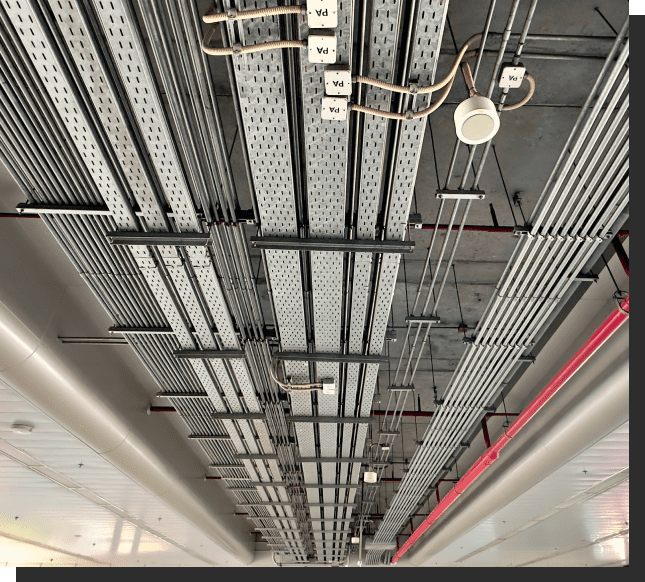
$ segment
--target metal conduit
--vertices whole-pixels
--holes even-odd
[[[607,76],[606,66],[593,90],[600,89],[596,110],[589,111],[592,95],[573,133],[582,126],[583,130],[571,139],[565,149],[573,143],[570,155],[562,166],[568,170],[575,163],[576,171],[565,177],[559,176],[543,201],[544,207],[548,208],[539,236],[522,238],[475,333],[475,341],[466,350],[444,396],[444,404],[436,411],[419,447],[375,537],[375,543],[387,543],[394,538],[420,498],[457,451],[463,437],[485,413],[484,407],[494,400],[501,382],[508,376],[520,355],[525,351],[595,250],[628,203],[628,193],[626,132],[627,102],[625,75],[616,84],[627,55],[624,49]],[[611,100],[616,107],[601,117],[590,137],[586,120],[597,117],[599,109],[615,84]],[[560,209],[562,197],[568,198],[570,192],[577,193],[574,201]],[[376,563],[382,552],[369,552],[368,563]],[[593,192],[584,203],[585,190]],[[623,41],[619,34],[615,48]],[[586,189],[580,183],[593,186]]]
[[[46,217],[46,224],[55,230],[55,235],[101,302],[116,322],[123,324],[133,324],[150,327],[167,326],[165,318],[158,308],[156,300],[149,294],[147,284],[142,281],[137,269],[126,250],[109,248],[105,241],[105,232],[115,230],[116,225],[107,217]],[[186,386],[186,374],[192,375],[196,390],[200,391],[200,385],[190,367],[175,361],[168,355],[179,346],[172,340],[171,345],[163,346],[164,340],[154,336],[149,339],[153,344],[148,344],[145,337],[126,337],[144,363],[165,389],[172,392],[171,380],[174,376],[174,389],[184,391]],[[44,170],[31,182],[45,187],[38,190],[36,199],[27,191],[30,200],[53,203],[70,203],[69,192],[73,203],[79,203],[73,196],[74,192],[97,192],[91,180],[87,185],[77,184],[73,188],[63,180],[63,186],[58,188],[51,182],[52,174]],[[222,428],[205,421],[213,409],[200,403],[171,400],[193,432],[204,434],[222,432]],[[237,450],[227,443],[211,442],[201,444],[213,462],[228,462]],[[38,169],[27,161],[34,158],[33,153],[18,154],[19,143],[14,139],[12,145],[14,160],[22,158],[21,167],[23,173]],[[240,245],[239,238],[234,245],[229,247],[228,256],[234,256]],[[237,496],[242,501],[259,500],[255,494]],[[241,477],[237,470],[231,470],[230,477],[236,480]],[[103,201],[97,193],[95,200],[88,198],[84,202],[95,203]],[[24,111],[17,118],[29,121],[30,116]],[[42,146],[42,150],[61,151],[54,146]],[[38,135],[38,131],[28,130],[22,134]],[[75,176],[82,175],[84,171],[74,171],[69,174]],[[244,265],[244,261],[234,257],[234,263]],[[8,148],[6,140],[9,136],[5,134],[2,141]],[[50,139],[56,134],[45,132]],[[60,174],[54,172],[53,176],[62,179]],[[128,287],[133,283],[137,286],[134,290]],[[255,471],[251,463],[246,469]],[[71,257],[80,258],[84,265]],[[151,308],[155,316],[149,316]],[[43,197],[45,191],[52,192]],[[245,275],[251,274],[249,268]],[[262,470],[266,479],[268,474]],[[123,275],[131,279],[122,279]],[[248,265],[248,249],[246,255]]]
[[[463,214],[461,224],[449,258],[445,267],[444,274],[433,308],[433,315],[436,315],[439,301],[453,260],[455,255],[472,201],[469,202]],[[422,312],[424,316],[437,279],[459,203],[457,200],[454,207],[447,233],[446,233],[432,281],[429,286],[428,293]],[[510,28],[516,12],[519,0],[512,5],[504,37],[501,44],[495,69],[491,78],[489,91],[492,92],[497,72],[510,32]],[[401,386],[406,385],[407,376],[423,324],[418,324],[414,340],[409,350],[409,354]],[[411,385],[420,361],[424,346],[429,335],[431,324],[428,323],[412,372],[410,381],[408,385]],[[429,262],[436,233],[435,229],[427,256],[422,276],[415,301],[415,309]],[[381,552],[369,552],[367,564],[377,563],[373,561],[380,559]],[[525,36],[535,7],[536,0],[533,4],[528,16],[524,32]],[[487,33],[494,7],[494,3],[490,4],[485,33]],[[404,351],[403,349],[396,370],[394,383],[396,384],[402,361]],[[407,345],[411,327],[409,323],[403,345]],[[475,151],[473,147],[467,165],[469,169]],[[467,175],[466,169],[460,188],[464,188]],[[456,158],[456,145],[451,164],[451,172]],[[480,62],[484,47],[482,43],[478,60]],[[438,224],[443,206],[443,200],[439,211]],[[377,488],[371,488],[373,498]],[[378,471],[379,480],[381,475]]]

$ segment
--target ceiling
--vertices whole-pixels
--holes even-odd
[[[407,357],[406,322],[421,282],[424,300],[431,274],[437,269],[439,289],[452,245],[437,268],[447,231],[437,231],[429,276],[421,278],[434,230],[406,228],[409,212],[426,225],[435,224],[439,205],[434,193],[444,186],[455,142],[453,112],[468,95],[459,75],[445,104],[422,125],[366,121],[357,129],[355,118],[330,133],[317,134],[320,121],[311,111],[321,89],[307,75],[307,64],[278,51],[271,64],[275,82],[256,85],[238,68],[232,88],[224,57],[200,58],[198,18],[212,6],[202,0],[177,9],[171,2],[118,2],[137,46],[124,54],[140,59],[144,78],[128,79],[109,31],[110,10],[100,13],[98,2],[72,2],[73,21],[92,30],[93,46],[74,47],[78,30],[64,31],[56,3],[17,2],[2,15],[6,31],[27,14],[43,14],[66,48],[48,57],[76,77],[55,81],[81,90],[75,97],[87,128],[96,127],[104,168],[114,172],[113,183],[99,176],[78,144],[83,131],[63,116],[44,68],[26,71],[48,87],[37,103],[58,112],[59,125],[42,139],[66,135],[66,146],[32,167],[0,167],[0,212],[11,213],[28,198],[13,178],[28,175],[34,200],[62,203],[107,204],[115,218],[0,218],[1,262],[0,300],[72,377],[118,417],[128,415],[128,431],[161,460],[164,442],[180,441],[166,463],[176,467],[177,486],[194,488],[197,474],[223,478],[199,483],[202,505],[219,509],[209,532],[181,509],[183,500],[162,498],[91,438],[83,421],[62,413],[52,393],[52,411],[40,399],[35,409],[27,388],[5,380],[1,427],[4,441],[129,513],[130,522],[63,489],[65,513],[76,516],[83,537],[65,541],[67,516],[47,513],[41,503],[61,486],[5,456],[9,478],[0,483],[8,491],[30,484],[1,515],[30,511],[45,517],[52,534],[46,538],[2,526],[9,554],[30,539],[48,547],[30,548],[29,562],[171,565],[235,564],[244,550],[227,548],[214,532],[225,523],[235,523],[231,539],[254,552],[253,565],[271,564],[268,545],[250,531],[278,527],[277,546],[284,560],[333,562],[348,557],[357,515],[386,514],[432,419],[427,415],[396,417],[398,435],[382,438],[366,424],[286,423],[289,415],[361,417],[393,409],[386,387],[404,384],[395,372],[402,349]],[[537,82],[535,97],[523,108],[505,113],[477,185],[487,197],[470,205],[465,225],[514,227],[528,222],[627,14],[629,3],[538,1],[528,34],[595,37],[527,41],[521,60]],[[447,390],[467,349],[462,338],[475,332],[520,240],[510,232],[463,231],[437,307],[441,322],[433,325],[416,373],[404,411],[430,413]],[[607,501],[629,508],[625,483],[476,554],[512,506],[531,508],[529,491],[438,554],[434,563],[446,565],[624,563],[629,533],[595,545],[555,544],[551,533],[564,514],[578,528],[591,527]],[[342,398],[285,395],[267,376],[272,352],[308,350],[387,356],[388,364],[317,364],[318,379],[330,375],[340,382]],[[177,247],[117,247],[102,240],[84,249],[68,234],[136,229],[136,219],[113,211],[121,203],[117,191],[125,184],[154,231],[193,232],[211,232],[214,240],[207,255],[193,246],[177,260]],[[434,36],[436,79],[443,78],[463,41],[484,28],[489,3],[476,0],[420,1],[432,5],[439,28]],[[348,238],[348,223],[357,221],[356,237],[415,241],[414,251],[400,255],[257,250],[250,237]],[[368,494],[361,486],[359,462],[298,462],[298,457],[368,457],[370,443],[391,442],[378,487]],[[498,407],[503,389],[509,409],[527,404],[542,378],[519,383],[525,364],[498,386],[493,404]],[[171,351],[189,348],[196,337],[196,349],[246,350],[245,360],[222,366],[219,360],[173,360]],[[118,344],[62,343],[59,338],[105,338],[110,325],[172,328],[171,335],[120,334]],[[581,297],[583,290],[565,296],[538,334],[534,355],[545,349],[553,332]],[[402,13],[397,35],[372,40],[393,47],[399,75],[411,2],[391,1]],[[480,92],[487,88],[501,39],[492,34],[477,78]],[[232,491],[230,487],[249,487],[249,481],[352,485],[356,488],[251,487],[254,491]],[[5,428],[21,414],[38,426],[34,434],[14,443]],[[470,449],[456,452],[460,468],[470,465],[485,447],[474,422]],[[513,1],[497,0],[489,31],[503,32]],[[259,89],[279,92],[286,105],[278,113],[255,101]],[[264,22],[257,30],[241,30],[243,44],[270,40],[277,30]],[[586,452],[548,477],[575,489],[579,484],[570,473]],[[359,26],[352,41],[339,49],[340,61],[357,63]],[[601,247],[621,288],[627,286],[608,240]],[[468,158],[462,143],[449,187],[458,188]],[[211,413],[263,413],[263,420],[212,420]],[[53,194],[48,180],[80,185],[82,194]],[[629,446],[626,426],[608,436],[622,456]],[[79,64],[100,54],[103,60],[99,82]],[[139,89],[152,96],[153,119],[134,104]],[[310,381],[307,364],[290,363],[285,370],[295,379]],[[531,1],[521,1],[511,31],[521,32]],[[15,156],[15,137],[6,124],[1,150]],[[209,398],[157,398],[159,392],[207,393]],[[118,550],[117,536],[157,550]],[[111,84],[113,111],[100,110],[100,93]],[[52,444],[43,424],[61,436],[54,447],[38,448],[33,436]],[[300,553],[305,527],[338,531],[312,534],[312,542]],[[174,527],[163,531],[152,517],[163,509]],[[411,155],[412,167],[390,172],[389,163]],[[230,437],[227,441],[201,441],[187,436],[214,433]],[[402,200],[386,217],[383,210],[389,192]],[[388,138],[371,145],[369,131],[385,127]],[[157,272],[146,263],[150,256],[166,261],[166,271]],[[38,152],[29,125],[18,139]],[[607,271],[598,252],[591,270],[607,279]],[[79,482],[78,454],[93,482]],[[149,403],[181,412],[145,414]],[[137,290],[120,303],[119,294],[135,279]],[[531,493],[543,500],[550,483],[540,482]],[[210,212],[225,224],[206,226],[202,218]],[[431,508],[433,496],[419,492],[420,507]],[[242,464],[244,469],[208,469],[218,463]],[[17,37],[5,41],[4,54],[24,41]],[[500,433],[503,418],[490,423],[493,439]],[[249,154],[254,195],[250,193],[245,149]],[[67,243],[68,254],[53,241],[52,230]],[[167,217],[155,212],[155,197],[163,201]],[[268,143],[287,127],[279,149]],[[280,34],[298,35],[293,19]],[[161,145],[148,145],[152,131],[162,136]],[[286,158],[262,169],[279,150]],[[190,465],[190,479],[179,468],[180,458]],[[360,203],[356,215],[349,212],[353,194]],[[438,223],[447,224],[452,206],[447,206]],[[81,546],[95,538],[102,551]],[[591,323],[596,313],[592,305],[583,315]],[[509,102],[517,101],[522,89],[510,91]],[[230,224],[233,209],[239,216],[239,227]],[[454,468],[435,478],[456,478]],[[241,459],[236,454],[278,456]],[[182,318],[196,331],[185,335]],[[358,157],[361,174],[351,183]],[[514,51],[518,37],[511,37],[507,50]],[[476,172],[483,146],[473,156]],[[130,138],[130,151],[116,145]],[[628,229],[624,211],[618,228]],[[371,184],[378,194],[369,206]],[[265,517],[250,520],[233,512]],[[368,33],[365,51],[374,50]],[[198,73],[187,84],[186,71]],[[519,191],[522,206],[512,203]],[[133,150],[138,162],[126,161]],[[53,177],[38,173],[49,167]],[[366,531],[373,535],[378,519]]]

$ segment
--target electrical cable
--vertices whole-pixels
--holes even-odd
[[[404,121],[414,120],[428,116],[438,109],[446,99],[452,88],[461,61],[478,55],[476,50],[466,51],[471,44],[482,37],[481,32],[467,40],[459,52],[448,75],[440,81],[431,86],[423,87],[413,84],[407,87],[393,84],[363,76],[356,77],[356,82],[370,85],[395,92],[409,94],[428,94],[444,88],[437,101],[428,108],[415,112],[410,110],[403,114],[384,111],[355,104],[349,104],[348,109],[385,118]],[[504,105],[502,110],[507,111],[518,109],[524,105],[533,97],[536,87],[535,79],[529,73],[525,73],[524,78],[529,82],[529,90],[523,99],[514,104]],[[470,96],[482,95],[476,90],[469,67],[465,66],[464,73],[469,89]]]
[[[247,19],[261,18],[275,15],[292,14],[306,14],[306,6],[278,6],[263,9],[243,11],[239,11],[234,8],[229,9],[227,12],[207,14],[203,16],[203,23],[215,23],[227,21],[237,21]]]
[[[531,99],[535,92],[536,86],[534,78],[528,72],[524,74],[524,79],[529,82],[529,90],[527,94],[523,99],[518,102],[514,104],[508,105],[504,105],[502,111],[509,111],[517,109],[521,107],[527,103]]]
[[[269,368],[269,373],[272,380],[284,390],[288,392],[298,392],[322,390],[323,386],[321,382],[315,383],[309,383],[299,384],[285,383],[279,380],[277,376],[277,367],[278,361],[275,356],[271,359],[271,364]]]
[[[357,76],[356,82],[370,85],[395,92],[411,94],[427,94],[432,93],[444,87],[453,81],[457,73],[459,65],[464,58],[471,44],[481,39],[482,33],[478,33],[470,38],[466,41],[457,55],[451,69],[446,77],[440,81],[432,85],[424,87],[420,87],[415,84],[408,87],[393,84],[363,76]],[[472,52],[476,55],[476,50]]]
[[[449,80],[448,84],[444,89],[436,102],[428,108],[415,112],[409,111],[403,114],[388,112],[355,104],[349,104],[348,109],[385,118],[406,121],[413,120],[426,117],[438,109],[446,99],[451,89],[454,82],[454,75],[453,78]]]
[[[245,54],[285,48],[306,48],[307,44],[306,41],[292,40],[284,40],[245,46],[236,43],[231,47],[224,47],[220,48],[210,47],[204,42],[201,49],[207,54],[214,56],[229,56],[239,54]]]

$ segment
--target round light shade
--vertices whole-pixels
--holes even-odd
[[[377,473],[372,471],[366,471],[364,474],[364,482],[367,483],[376,483],[377,481]]]
[[[455,111],[454,118],[457,136],[463,142],[471,145],[475,145],[483,143],[493,138],[499,129],[500,124],[499,117],[494,104],[490,99],[480,96],[474,96],[462,102]]]

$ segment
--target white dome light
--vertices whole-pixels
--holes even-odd
[[[460,104],[455,111],[454,118],[457,136],[463,142],[467,144],[474,145],[480,144],[488,141],[494,137],[499,129],[500,124],[499,117],[494,104],[490,99],[482,96],[474,96],[467,99]]]
[[[364,482],[367,483],[376,483],[377,481],[377,473],[372,471],[366,471],[364,474]]]

